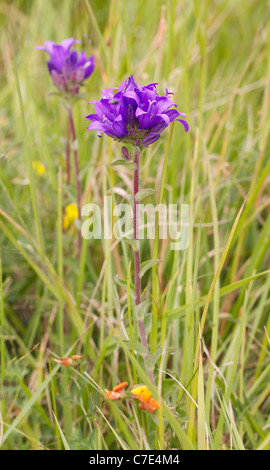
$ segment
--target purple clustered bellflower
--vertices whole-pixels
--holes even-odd
[[[94,57],[92,56],[88,58],[83,50],[79,56],[76,50],[71,50],[73,45],[81,42],[71,38],[63,40],[60,44],[57,44],[52,41],[46,41],[43,46],[37,46],[36,49],[42,50],[48,53],[50,57],[49,61],[47,63],[49,72],[52,78],[53,83],[60,92],[70,95],[75,95],[79,93],[79,89],[83,82],[85,80],[91,75],[95,68]]]
[[[97,130],[100,137],[103,132],[110,137],[120,142],[131,144],[141,148],[148,146],[157,140],[164,129],[173,121],[178,121],[182,123],[186,132],[188,132],[189,127],[187,122],[182,118],[186,115],[176,110],[176,105],[170,98],[171,93],[166,90],[166,95],[160,96],[156,90],[157,83],[153,83],[146,86],[142,86],[135,82],[133,76],[130,76],[128,80],[123,82],[118,88],[113,88],[102,90],[102,99],[89,102],[95,104],[95,110],[96,114],[91,114],[85,118],[92,121],[87,130]]]

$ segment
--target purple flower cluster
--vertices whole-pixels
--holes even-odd
[[[89,102],[95,104],[95,110],[96,114],[91,114],[85,118],[92,121],[87,130],[97,130],[99,136],[104,132],[109,136],[115,140],[140,147],[144,147],[149,145],[156,141],[160,136],[161,132],[174,120],[178,121],[182,123],[186,132],[189,130],[188,122],[181,118],[186,116],[175,109],[176,105],[170,98],[170,94],[167,89],[165,95],[161,96],[157,93],[156,88],[157,83],[153,83],[146,86],[141,86],[135,82],[133,76],[130,76],[127,82],[125,81],[117,88],[106,89],[102,91],[102,100]]]
[[[50,55],[50,59],[47,63],[49,72],[52,78],[54,84],[60,92],[73,95],[78,94],[81,83],[91,75],[94,70],[95,65],[93,56],[87,58],[86,54],[82,51],[79,56],[76,50],[71,50],[72,46],[81,41],[77,41],[73,38],[69,38],[62,41],[61,44],[57,44],[52,41],[46,41],[43,46],[35,47],[46,52]]]

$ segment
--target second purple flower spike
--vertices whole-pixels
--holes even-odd
[[[72,46],[81,41],[77,41],[73,38],[69,38],[62,41],[61,44],[57,44],[52,41],[46,41],[43,46],[38,46],[35,48],[45,51],[50,55],[50,59],[47,63],[49,72],[52,78],[54,84],[60,92],[70,95],[78,95],[79,89],[83,82],[85,80],[91,75],[94,70],[95,65],[93,56],[87,58],[86,54],[82,51],[79,56],[76,50],[71,50]]]
[[[170,98],[171,93],[166,90],[166,95],[160,96],[156,90],[156,82],[146,86],[142,86],[135,82],[133,76],[130,76],[127,82],[125,81],[117,88],[106,89],[102,91],[102,99],[99,101],[92,101],[95,105],[96,114],[91,114],[85,118],[92,121],[87,130],[98,130],[99,137],[104,132],[113,139],[142,148],[151,144],[159,138],[161,133],[171,122],[175,120],[182,123],[186,132],[188,132],[189,127],[187,122],[182,118],[186,116],[175,109],[176,105]]]

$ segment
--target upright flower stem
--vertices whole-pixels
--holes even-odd
[[[139,203],[136,198],[136,196],[139,190],[139,177],[140,157],[140,153],[136,148],[134,156],[134,162],[136,166],[133,176],[133,195],[134,215],[133,219],[134,239],[139,240]],[[135,273],[135,304],[138,305],[141,303],[141,290],[140,267],[140,252],[139,241],[138,243],[138,249],[134,251]]]
[[[66,152],[66,171],[67,177],[66,182],[69,187],[70,183],[70,123],[68,118],[67,135],[67,140],[65,154]]]
[[[78,152],[76,146],[76,139],[77,141],[76,133],[73,116],[72,108],[68,105],[68,117],[69,127],[71,134],[72,140],[74,145],[73,146],[74,159],[75,169],[76,187],[77,189],[77,203],[79,218],[80,221],[81,217],[81,186],[79,174],[79,169]],[[78,249],[79,255],[80,257],[81,249],[81,236],[79,231],[78,236]]]
[[[134,252],[135,279],[135,304],[136,306],[140,305],[141,301],[141,289],[140,266],[140,256],[139,233],[139,201],[137,201],[136,196],[139,190],[139,179],[140,157],[140,151],[136,148],[134,155],[134,162],[136,166],[133,175],[133,220],[134,240],[138,240],[138,248]],[[149,356],[149,351],[147,337],[145,331],[144,323],[143,319],[137,319],[137,320],[140,337],[142,344],[146,350],[146,360]],[[149,370],[148,373],[151,380],[154,384],[154,377],[153,372]]]

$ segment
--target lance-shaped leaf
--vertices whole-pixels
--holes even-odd
[[[150,268],[163,261],[160,259],[150,259],[152,260],[148,260],[142,263],[141,262],[140,269],[140,279]]]
[[[139,248],[139,240],[130,239],[126,238],[123,238],[122,241],[127,243],[128,244],[132,247],[134,251],[137,251]]]
[[[136,195],[136,200],[140,202],[141,200],[150,195],[158,191],[154,190],[156,189],[150,188],[146,188],[138,191]]]
[[[137,341],[133,341],[133,350],[134,352],[139,354],[140,355],[144,358],[145,358],[147,352],[145,347],[140,343],[142,342]],[[132,351],[131,342],[129,341],[124,340],[125,345],[126,344],[130,351]]]
[[[108,166],[110,166],[114,167],[115,166],[122,166],[127,168],[132,171],[134,171],[136,167],[135,163],[131,162],[128,162],[124,160],[117,160],[115,161]]]
[[[149,303],[148,301],[144,301],[139,304],[135,306],[135,314],[138,320],[142,321],[148,313]]]
[[[146,360],[146,364],[148,368],[148,369],[153,370],[156,362],[157,362],[163,351],[163,349],[162,348],[158,348],[153,354],[149,356],[150,357]]]
[[[120,286],[126,290],[127,290],[128,285],[126,280],[120,279],[118,275],[117,274],[114,278],[114,281]],[[134,284],[130,283],[130,291],[132,296],[134,296],[135,292],[135,288]]]

